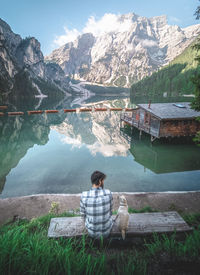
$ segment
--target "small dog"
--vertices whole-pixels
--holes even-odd
[[[129,221],[129,217],[127,201],[125,197],[123,195],[119,197],[120,205],[118,209],[117,216],[118,223],[118,227],[121,232],[123,240],[125,240],[126,230],[127,232]]]

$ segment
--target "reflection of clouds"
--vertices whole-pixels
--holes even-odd
[[[94,156],[98,153],[102,154],[104,157],[121,156],[127,156],[127,152],[129,148],[129,145],[127,144],[105,144],[101,142],[98,142],[98,141],[91,145],[87,145],[83,143],[82,144],[81,138],[79,135],[77,138],[73,138],[68,136],[64,136],[66,137],[61,138],[61,142],[65,143],[63,144],[68,144],[72,145],[72,148],[80,148],[84,145],[89,149],[90,153]]]
[[[51,129],[55,130],[62,135],[61,142],[67,144],[72,145],[72,149],[75,148],[79,148],[83,147],[88,149],[90,151],[91,155],[96,156],[98,153],[105,157],[120,156],[124,157],[128,155],[129,148],[129,144],[125,138],[120,134],[120,124],[119,126],[120,117],[119,113],[114,112],[111,114],[107,112],[96,112],[87,114],[82,113],[67,117],[60,125],[52,126],[51,125]],[[123,100],[123,106],[126,106],[127,104],[126,100]],[[113,100],[111,107],[116,107]],[[96,107],[102,107],[102,104],[97,104]]]
[[[80,135],[78,135],[77,138],[69,137],[71,136],[66,136],[61,138],[61,142],[65,144],[69,144],[72,145],[72,148],[81,148],[82,146],[86,146],[86,148],[88,148],[91,154],[94,156],[98,153],[102,154],[104,157],[121,156],[127,156],[127,151],[129,150],[129,146],[128,143],[122,144],[104,144],[103,142],[97,141],[93,144],[92,145],[88,145],[84,143],[82,143],[82,140]]]
[[[101,153],[104,157],[121,156],[127,156],[128,146],[128,144],[105,144],[98,142],[96,142],[92,145],[88,145],[87,147],[90,151],[92,155],[96,155],[97,153]]]
[[[81,148],[83,144],[82,145],[82,141],[80,135],[78,135],[77,138],[73,138],[69,136],[66,136],[61,138],[61,142],[63,142],[65,144],[69,144],[73,145],[72,148],[77,147],[77,148]]]

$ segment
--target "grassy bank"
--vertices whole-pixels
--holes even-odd
[[[57,216],[72,216],[75,214],[64,213],[61,215],[50,214],[30,221],[26,220],[20,220],[6,224],[0,228],[0,274],[84,274],[181,274],[199,274],[200,262],[200,214],[182,216],[194,229],[193,233],[188,234],[181,240],[177,240],[175,232],[172,236],[163,235],[159,236],[156,234],[150,239],[137,240],[124,246],[122,240],[114,245],[101,242],[97,244],[90,239],[84,237],[80,239],[73,238],[69,239],[60,238],[56,239],[47,239],[47,232],[49,224],[51,218]],[[139,211],[133,209],[129,209],[129,213],[140,212],[153,212],[149,206]]]

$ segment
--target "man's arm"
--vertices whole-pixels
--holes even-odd
[[[111,192],[110,197],[110,214],[112,217],[113,205],[113,197]]]
[[[85,222],[86,213],[85,208],[85,207],[82,196],[81,195],[80,204],[80,213],[82,221]]]

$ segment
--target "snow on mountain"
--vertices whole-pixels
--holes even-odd
[[[46,61],[53,61],[60,65],[66,74],[78,79],[83,79],[87,81],[105,84],[110,84],[116,86],[128,86],[146,76],[150,75],[164,65],[168,64],[172,60],[184,50],[200,33],[200,25],[195,25],[184,28],[174,25],[168,25],[166,15],[149,18],[139,16],[133,13],[122,15],[107,14],[102,19],[97,22],[92,16],[84,29],[85,33],[79,36],[74,42],[70,42],[59,48],[53,51],[50,55],[46,57]]]

